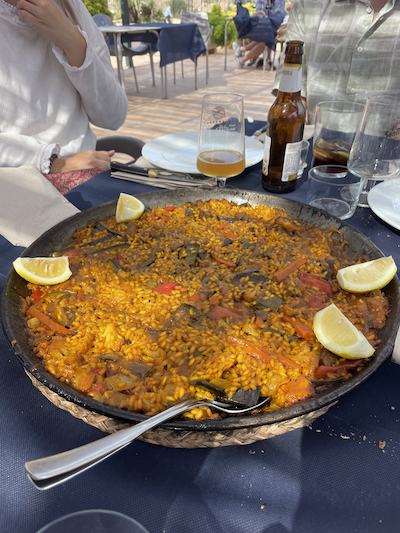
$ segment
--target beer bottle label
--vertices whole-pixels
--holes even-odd
[[[302,76],[302,65],[298,65],[288,64],[284,63],[282,70],[281,78],[279,87],[279,91],[286,93],[295,93],[301,90]]]
[[[269,166],[270,156],[271,139],[270,137],[266,135],[265,137],[264,144],[264,154],[262,168],[262,172],[266,177],[268,174],[268,170]]]
[[[302,145],[302,141],[294,143],[288,143],[286,146],[281,180],[284,182],[292,181],[297,179],[300,165],[301,153]]]

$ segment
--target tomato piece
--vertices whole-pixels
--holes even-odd
[[[104,384],[100,383],[93,383],[90,388],[90,392],[93,392],[97,394],[104,394],[106,387]]]
[[[219,296],[215,294],[213,295],[209,298],[210,305],[216,306],[219,302]]]
[[[229,309],[216,305],[208,314],[207,312],[207,317],[211,320],[219,320],[225,318],[232,317],[237,315],[233,310]]]
[[[39,300],[40,300],[43,295],[43,293],[41,289],[37,288],[32,292],[31,297],[33,301],[33,305],[37,304]]]
[[[181,287],[181,284],[173,282],[169,282],[158,286],[153,289],[152,290],[161,294],[171,294],[176,288]]]

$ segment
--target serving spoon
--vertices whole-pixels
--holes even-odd
[[[68,451],[55,455],[31,461],[25,463],[26,474],[35,487],[41,490],[46,490],[62,483],[74,477],[122,449],[146,431],[163,423],[194,407],[201,406],[207,406],[219,411],[229,414],[242,414],[264,407],[270,398],[266,398],[254,406],[242,408],[234,408],[230,404],[214,400],[202,399],[192,399],[184,401],[136,425],[109,435],[98,440]]]

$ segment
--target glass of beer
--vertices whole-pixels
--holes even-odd
[[[321,102],[316,106],[312,163],[310,167],[315,167],[320,165],[341,166],[346,166],[348,161],[351,148],[353,142],[364,110],[364,105],[356,103],[343,101],[334,101],[330,102]]]
[[[232,93],[216,93],[203,96],[197,154],[197,169],[204,175],[217,178],[218,186],[224,186],[227,178],[241,174],[245,168],[245,140],[243,96]]]

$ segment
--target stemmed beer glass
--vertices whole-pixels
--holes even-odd
[[[243,96],[232,93],[218,93],[203,96],[197,155],[197,169],[204,175],[217,178],[218,186],[224,186],[227,178],[241,174],[245,168],[245,137]]]
[[[359,207],[369,207],[367,198],[369,190],[378,182],[396,176],[400,170],[400,103],[384,100],[377,100],[367,99],[363,114],[351,149],[347,166],[351,173],[357,176],[366,178],[365,184],[358,203]]]

